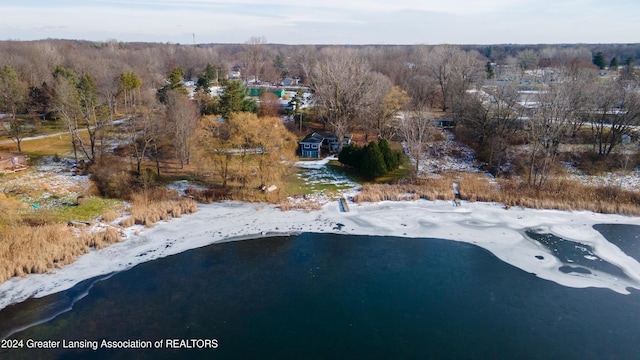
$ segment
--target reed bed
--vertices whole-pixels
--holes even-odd
[[[454,196],[452,186],[453,181],[460,184],[460,191],[463,198],[472,201],[490,201],[499,191],[496,183],[492,182],[490,178],[478,173],[455,173],[451,174],[445,174],[436,178],[430,178],[420,179],[412,183],[388,185],[389,184],[371,184],[363,185],[360,193],[354,196],[354,201],[358,203],[383,201],[387,200],[396,201],[424,199],[433,201],[438,200],[453,200]]]
[[[177,191],[163,188],[159,188],[150,191],[132,195],[131,200],[130,217],[124,220],[120,224],[140,224],[149,227],[158,222],[164,220],[168,220],[172,218],[178,218],[185,214],[193,213],[197,211],[197,202],[193,199],[180,197]]]
[[[107,210],[102,216],[102,221],[109,223],[113,222],[114,221],[120,216],[117,211],[113,210]]]
[[[43,273],[73,262],[78,256],[86,253],[92,248],[101,248],[112,243],[118,242],[122,239],[119,230],[110,226],[104,229],[92,231],[82,231],[78,233],[74,228],[59,224],[49,224],[35,227],[23,225],[5,228],[0,239],[0,283],[14,277],[34,273]]]
[[[480,174],[458,174],[454,173],[444,175],[438,178],[424,179],[408,184],[396,184],[392,185],[378,184],[363,185],[360,193],[353,198],[356,203],[382,201],[386,200],[397,201],[423,199],[432,200],[453,200],[452,182],[458,182],[462,199],[470,201],[495,202],[504,203],[507,207],[516,206],[539,209],[553,209],[569,211],[590,211],[607,214],[640,215],[640,194],[612,186],[595,186],[585,185],[578,182],[564,179],[554,180],[541,187],[532,186],[516,179],[507,179],[495,180]]]
[[[121,227],[109,225],[98,227],[77,228],[62,224],[45,212],[36,212],[25,217],[18,214],[18,210],[23,210],[24,205],[5,196],[0,196],[0,207],[3,211],[0,217],[0,283],[14,277],[34,273],[43,273],[73,262],[78,256],[86,253],[93,249],[99,249],[122,240],[122,228],[139,224],[150,226],[159,221],[177,217],[197,211],[197,203],[192,199],[179,197],[177,191],[160,188],[141,192],[131,197],[130,216],[119,222]],[[119,212],[109,208],[101,217],[103,222],[111,223],[121,216]]]

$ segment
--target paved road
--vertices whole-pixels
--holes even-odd
[[[26,141],[46,138],[59,136],[64,135],[70,133],[67,131],[63,131],[65,132],[60,132],[49,134],[23,138],[22,141]],[[121,118],[113,121],[112,125],[118,125],[129,119],[128,117],[124,117],[126,118]],[[10,139],[5,139],[7,140],[0,140],[0,145],[12,144],[14,141]]]

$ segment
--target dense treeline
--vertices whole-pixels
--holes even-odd
[[[363,144],[382,138],[402,141],[416,164],[414,174],[418,176],[420,160],[426,147],[437,134],[433,126],[435,117],[455,121],[457,137],[474,148],[478,157],[494,174],[522,174],[530,185],[542,186],[554,172],[560,160],[608,159],[618,157],[623,144],[634,138],[639,121],[636,58],[640,57],[640,44],[557,45],[425,46],[331,46],[267,44],[264,38],[253,37],[243,44],[197,45],[49,40],[27,42],[13,41],[0,42],[0,110],[9,116],[5,120],[8,135],[18,144],[43,119],[60,119],[72,135],[75,155],[95,164],[103,154],[110,122],[125,114],[126,148],[118,149],[135,160],[134,172],[140,175],[143,159],[155,161],[157,175],[161,175],[161,162],[176,161],[180,168],[190,165],[202,124],[199,115],[218,116],[227,120],[242,112],[253,112],[263,117],[279,115],[274,99],[266,96],[258,102],[246,101],[247,89],[243,84],[277,84],[285,78],[294,78],[313,92],[313,108],[304,110],[305,116],[331,129],[340,138],[349,133],[359,133]],[[567,159],[560,148],[567,144],[591,145],[589,154]],[[192,101],[187,98],[184,80],[191,80],[197,87]],[[224,86],[221,95],[209,93],[212,85]],[[238,81],[227,81],[229,75],[239,75]],[[295,115],[304,115],[297,105]]]

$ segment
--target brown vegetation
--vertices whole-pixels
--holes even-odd
[[[191,198],[200,203],[204,203],[208,204],[215,201],[226,200],[230,199],[227,189],[220,188],[200,189],[190,188],[185,189],[185,195]]]
[[[309,212],[315,210],[320,210],[323,204],[317,201],[317,199],[310,198],[294,199],[287,199],[280,202],[279,207],[282,211],[299,210],[303,210]]]
[[[552,180],[542,187],[532,186],[517,180],[500,180],[494,183],[488,178],[479,174],[448,174],[439,178],[423,179],[416,183],[391,185],[364,185],[361,192],[353,198],[357,203],[389,200],[394,201],[423,199],[432,200],[453,200],[453,194],[451,185],[454,181],[460,184],[461,199],[471,201],[496,202],[503,203],[507,206],[518,206],[539,209],[553,209],[570,211],[583,210],[611,214],[640,215],[640,194],[611,186],[590,186],[567,180]]]
[[[116,211],[112,210],[107,210],[102,216],[102,221],[109,223],[110,223],[116,220],[119,216],[119,215]]]
[[[3,282],[14,276],[21,276],[32,273],[43,273],[72,262],[80,255],[86,253],[92,248],[101,248],[108,244],[117,242],[121,239],[119,231],[111,226],[99,231],[76,233],[73,228],[60,224],[48,224],[40,226],[17,226],[3,229],[3,233],[0,237],[0,282]]]
[[[74,261],[77,257],[93,249],[100,249],[121,240],[121,229],[110,225],[103,228],[91,229],[79,229],[57,223],[54,218],[44,211],[34,213],[27,216],[19,214],[25,205],[0,193],[0,208],[3,210],[0,215],[0,283],[12,277],[33,273],[43,273]],[[180,197],[176,191],[163,188],[159,188],[140,192],[132,196],[131,201],[130,216],[120,222],[120,226],[127,227],[136,224],[150,226],[157,222],[197,211],[196,202],[192,199]],[[112,222],[120,216],[115,210],[107,210],[102,216],[103,222]]]
[[[184,214],[189,214],[197,211],[197,204],[193,199],[180,197],[177,191],[164,188],[159,188],[132,195],[132,205],[130,211],[132,220],[127,218],[127,224],[132,222],[149,227],[161,220],[167,220],[180,217]]]

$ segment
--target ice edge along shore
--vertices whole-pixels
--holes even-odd
[[[514,208],[505,210],[501,204],[487,203],[464,203],[462,207],[453,207],[450,202],[418,200],[414,201],[350,204],[351,212],[341,212],[337,200],[316,211],[283,211],[271,205],[239,202],[228,202],[200,205],[198,212],[158,224],[152,228],[143,230],[136,236],[131,228],[122,242],[82,255],[73,263],[45,274],[33,274],[20,278],[14,278],[0,284],[0,309],[31,297],[41,297],[68,289],[83,280],[128,269],[138,264],[214,243],[283,235],[292,235],[308,232],[420,238],[436,238],[471,243],[486,249],[502,260],[525,271],[565,286],[580,288],[585,287],[607,288],[622,294],[629,294],[628,288],[640,289],[640,264],[609,242],[598,232],[591,227],[596,224],[619,224],[640,225],[640,218],[617,215],[608,215],[589,212],[571,212]],[[522,231],[533,228],[582,244],[590,245],[597,256],[618,267],[627,275],[626,279],[595,271],[590,274],[564,273],[558,270],[564,264],[548,250],[526,237]]]

